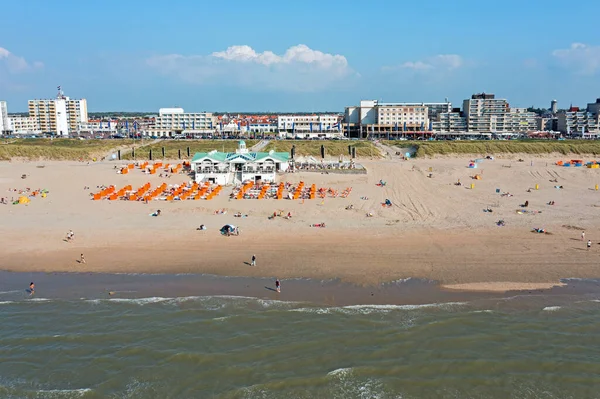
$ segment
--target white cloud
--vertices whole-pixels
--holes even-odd
[[[0,63],[5,67],[8,72],[13,74],[18,73],[27,72],[35,69],[39,69],[43,67],[43,63],[37,61],[31,64],[27,62],[24,58],[16,55],[12,53],[8,50],[4,48],[0,47]]]
[[[572,43],[568,49],[558,49],[553,51],[552,54],[562,65],[579,73],[587,75],[592,75],[599,71],[600,71],[600,46],[589,45],[581,43]]]
[[[461,56],[454,54],[440,54],[421,61],[408,61],[403,63],[396,67],[383,67],[382,69],[386,70],[407,69],[416,71],[443,70],[451,70],[459,68],[463,66],[464,62]]]
[[[209,55],[195,55],[187,56],[176,54],[154,56],[146,60],[147,65],[167,76],[174,76],[188,83],[201,84],[227,84],[241,86],[252,86],[278,90],[299,91],[314,91],[326,88],[332,84],[346,78],[358,75],[349,66],[345,57],[341,55],[325,53],[312,49],[305,45],[301,44],[288,48],[281,56],[271,51],[257,52],[252,47],[245,45],[238,45],[232,46],[223,51],[215,52]]]

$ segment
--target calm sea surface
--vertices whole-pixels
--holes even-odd
[[[600,398],[600,295],[597,290],[572,290],[560,295],[542,293],[431,304],[326,306],[303,302],[236,296],[136,296],[135,290],[93,298],[43,294],[39,286],[35,297],[26,296],[21,288],[0,292],[0,398],[399,398]],[[597,280],[574,283],[598,288]]]

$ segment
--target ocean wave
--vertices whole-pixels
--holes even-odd
[[[57,398],[66,398],[64,399],[73,398],[78,398],[85,397],[87,393],[92,393],[92,389],[88,388],[83,388],[79,389],[66,389],[44,390],[39,390],[35,391],[37,397],[41,397],[50,399]]]
[[[0,301],[0,305],[9,304],[11,304],[15,302],[13,301]]]
[[[561,309],[561,306],[548,306],[550,307],[545,307],[541,310],[543,311],[547,311],[551,312],[556,311]]]
[[[338,369],[337,369],[327,373],[327,376],[345,376],[352,373],[353,368],[340,368]]]
[[[386,313],[402,310],[409,311],[425,309],[440,309],[445,310],[456,307],[462,306],[467,304],[467,302],[449,302],[445,303],[437,303],[414,305],[350,305],[342,307],[310,307],[289,309],[291,310],[289,311],[321,314],[341,313],[346,314],[357,314]]]
[[[47,298],[34,298],[36,297],[27,299],[28,302],[51,302],[54,300]]]
[[[476,310],[469,313],[492,313],[495,311],[488,309],[484,309],[486,310]]]
[[[23,292],[23,290],[13,290],[11,291],[0,291],[0,295],[6,294],[19,293]]]

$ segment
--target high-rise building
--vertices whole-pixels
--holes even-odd
[[[7,102],[5,101],[0,101],[0,135],[3,134],[8,134],[11,129],[10,128],[10,122],[8,117],[7,106]]]
[[[571,107],[570,109],[559,112],[557,116],[558,122],[557,120],[558,130],[562,133],[571,136],[575,136],[587,138],[596,137],[600,134],[600,99],[597,99],[595,103],[588,103],[587,107],[584,111],[578,107]]]
[[[524,108],[510,108],[509,104],[506,99],[497,99],[494,94],[481,93],[472,95],[471,99],[463,100],[463,110],[467,123],[467,132],[499,134],[506,134],[525,133],[529,131],[537,129],[536,115]]]
[[[29,107],[29,116],[35,119],[39,129],[45,133],[52,133],[61,136],[65,136],[76,131],[79,123],[88,121],[87,102],[85,99],[71,99],[63,94],[59,87],[59,91],[55,99],[30,100],[28,105]]]

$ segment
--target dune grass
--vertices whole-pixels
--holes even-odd
[[[9,160],[14,158],[33,159],[62,160],[87,160],[97,157],[101,157],[105,155],[115,148],[133,143],[133,140],[87,140],[65,139],[9,139],[0,141],[0,160]]]
[[[166,140],[144,146],[135,150],[135,159],[148,159],[150,150],[152,150],[153,158],[158,159],[163,158],[162,153],[162,148],[165,148],[165,158],[170,159],[177,159],[179,155],[179,150],[181,150],[181,159],[187,159],[187,148],[190,148],[190,159],[197,152],[208,152],[214,150],[226,152],[234,152],[238,147],[239,140]],[[132,150],[122,150],[122,159],[132,159]],[[245,140],[247,148],[250,148],[258,142],[258,140]]]
[[[526,154],[539,155],[556,153],[565,155],[570,154],[581,154],[596,155],[600,154],[600,141],[584,140],[566,140],[562,141],[554,140],[516,140],[500,141],[487,140],[483,141],[394,141],[384,142],[388,145],[395,145],[399,147],[413,147],[417,149],[415,157],[425,157],[439,155],[464,154],[490,155],[499,154]]]
[[[349,155],[349,146],[356,147],[356,157],[380,157],[380,151],[371,141],[333,141],[329,140],[325,141],[299,140],[274,140],[269,142],[264,151],[274,150],[280,152],[291,152],[292,146],[295,146],[297,156],[308,156],[321,157],[321,145],[324,145],[326,156],[331,156],[336,157]]]

